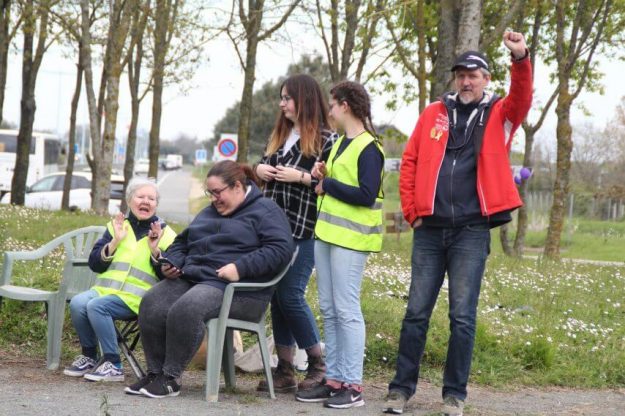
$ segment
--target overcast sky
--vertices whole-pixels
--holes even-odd
[[[188,93],[184,96],[174,85],[165,89],[161,133],[163,139],[174,139],[181,133],[203,140],[212,137],[214,125],[224,114],[226,109],[240,98],[243,81],[243,74],[231,44],[227,39],[211,41],[205,48],[205,60],[195,73]],[[51,48],[44,58],[36,86],[37,109],[35,119],[35,130],[53,130],[62,135],[68,130],[70,105],[75,79],[75,57],[66,57],[59,48]],[[287,46],[274,43],[268,44],[264,43],[259,46],[255,88],[259,88],[265,81],[274,80],[285,73],[288,65],[299,61],[301,55],[321,52],[320,44],[313,35],[303,36],[294,24],[287,28],[291,44]],[[602,69],[605,73],[604,84],[607,92],[603,95],[583,93],[579,99],[594,113],[588,118],[579,111],[574,111],[572,119],[574,123],[589,121],[602,128],[613,116],[613,110],[625,93],[621,78],[625,70],[625,63],[617,61],[602,62]],[[373,119],[376,124],[391,123],[408,135],[411,131],[418,117],[417,104],[401,105],[397,111],[389,111],[384,107],[388,97],[373,96]],[[21,55],[13,54],[10,59],[3,119],[17,124],[19,120],[19,106],[21,90]],[[124,135],[130,122],[129,96],[127,90],[127,78],[123,75],[121,83],[120,109],[118,116],[118,135]],[[537,64],[535,102],[545,101],[552,89],[549,85],[547,69]],[[544,127],[539,134],[539,139],[550,142],[552,147],[555,142],[555,116],[552,111]],[[151,104],[149,95],[141,106],[140,128],[149,130]],[[78,117],[78,123],[88,124],[88,117],[85,95],[83,90]]]

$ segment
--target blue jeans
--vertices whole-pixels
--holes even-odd
[[[94,289],[75,295],[70,302],[70,310],[72,322],[76,330],[82,347],[91,350],[96,349],[99,341],[104,358],[115,363],[119,362],[119,356],[117,338],[114,324],[114,320],[121,319],[130,319],[136,315],[117,295],[100,296]]]
[[[298,347],[304,349],[309,348],[319,343],[319,332],[313,315],[305,298],[305,291],[314,266],[314,239],[295,240],[296,244],[299,249],[297,257],[294,263],[277,286],[271,301],[271,312],[273,333],[276,345],[290,347],[297,343]]]
[[[351,250],[317,240],[315,240],[315,264],[317,272],[317,279],[319,303],[324,322],[324,332],[327,373],[325,378],[352,384],[362,385],[363,362],[365,345],[365,326],[360,303],[360,294],[363,271],[369,253]]]
[[[407,399],[415,393],[419,372],[420,361],[424,350],[429,323],[446,271],[448,275],[450,332],[446,363],[443,380],[443,397],[452,396],[465,401],[467,393],[466,389],[470,370],[475,335],[477,306],[486,260],[490,250],[490,231],[487,224],[454,228],[441,228],[422,226],[414,230],[412,260],[412,272],[408,303],[401,330],[397,363],[396,374],[389,386],[389,390],[400,391]]]

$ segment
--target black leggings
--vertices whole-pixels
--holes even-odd
[[[223,298],[223,290],[204,284],[193,284],[185,280],[177,279],[165,279],[151,288],[142,299],[138,319],[143,346],[149,373],[157,374],[162,373],[175,377],[180,377],[184,370],[199,348],[204,335],[206,321],[218,316]],[[235,294],[232,302],[230,318],[253,321],[260,319],[267,307],[269,300]]]

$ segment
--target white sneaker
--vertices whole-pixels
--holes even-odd
[[[123,369],[116,366],[109,361],[105,361],[96,369],[92,372],[84,374],[84,378],[91,381],[103,381],[108,382],[119,381],[124,382],[124,374]]]

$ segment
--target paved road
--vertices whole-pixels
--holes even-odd
[[[158,181],[159,189],[161,196],[157,213],[167,221],[171,221],[183,223],[189,223],[193,217],[189,212],[189,198],[193,179],[191,173],[190,166],[183,169],[174,171],[160,171]]]

